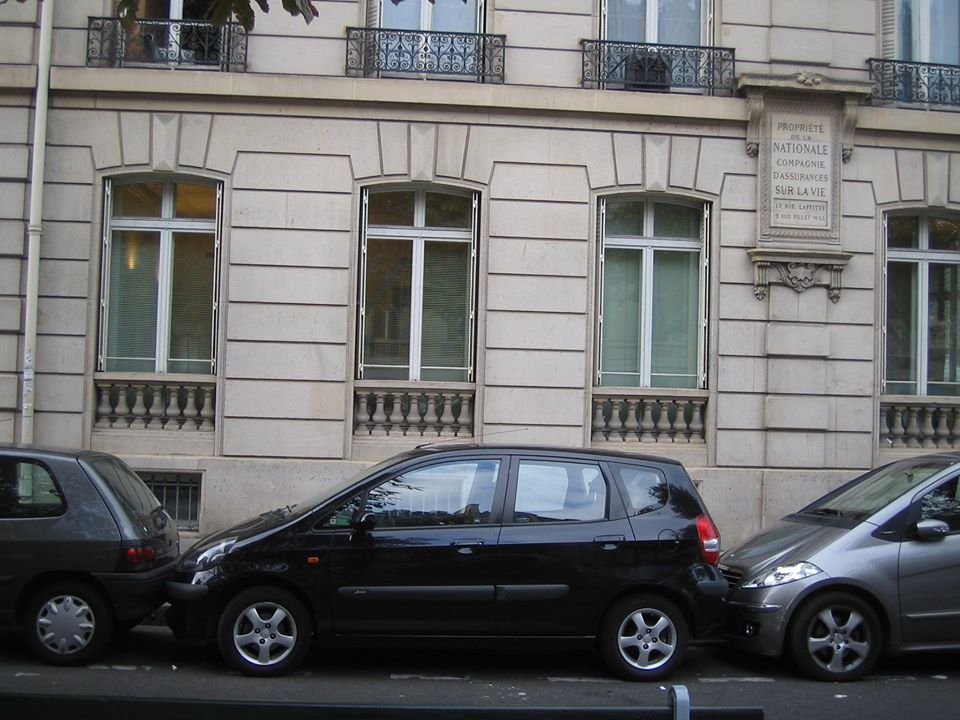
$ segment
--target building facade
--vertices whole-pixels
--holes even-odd
[[[122,29],[110,0],[44,1],[0,5],[0,173],[0,440],[104,449],[119,454],[148,479],[187,529],[205,534],[260,510],[303,500],[325,484],[416,444],[456,440],[599,447],[680,458],[695,478],[728,545],[840,482],[889,459],[960,443],[960,2],[949,0],[323,0],[311,25],[275,9],[258,15],[254,30],[205,23],[203,1],[144,0],[137,24]]]

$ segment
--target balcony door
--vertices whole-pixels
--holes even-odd
[[[150,61],[178,64],[219,64],[221,55],[221,31],[206,22],[210,6],[210,0],[137,0],[136,16],[142,20],[138,25],[143,50]]]
[[[909,61],[953,65],[960,65],[960,0],[898,0],[898,27],[900,59]]]
[[[409,0],[380,0],[379,5],[380,28],[386,29],[476,33],[482,31],[481,17],[483,4],[482,0]]]
[[[606,0],[603,5],[602,25],[607,41],[698,46],[704,41],[704,6],[709,3],[700,0]]]

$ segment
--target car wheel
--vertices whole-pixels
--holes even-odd
[[[80,665],[91,661],[102,653],[110,640],[114,624],[111,610],[101,594],[92,587],[84,583],[72,581],[63,581],[46,586],[36,593],[27,606],[24,621],[25,636],[28,647],[41,660],[54,665]]]
[[[611,671],[622,678],[630,680],[655,680],[665,677],[675,670],[683,660],[688,644],[688,632],[686,620],[680,609],[673,603],[658,595],[644,594],[625,598],[612,605],[602,624],[600,641],[603,658]]]
[[[801,607],[791,630],[791,648],[794,659],[801,672],[816,679],[831,681],[847,681],[859,678],[870,670],[878,658],[883,640],[879,622],[873,609],[860,598],[845,592],[833,592],[814,597]]]
[[[312,635],[310,616],[302,603],[290,592],[274,587],[256,587],[241,592],[226,605],[219,622],[218,639],[221,653],[228,664],[246,674],[257,676],[275,676],[290,671],[300,663],[309,648]]]

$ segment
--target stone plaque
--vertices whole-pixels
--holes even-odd
[[[760,145],[760,239],[770,241],[791,241],[838,242],[839,206],[840,112],[831,108],[820,109],[785,102],[773,103],[768,102]]]

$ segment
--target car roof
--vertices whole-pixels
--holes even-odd
[[[107,455],[108,453],[82,449],[17,443],[0,443],[0,452],[11,455],[38,458],[78,459],[82,457]]]
[[[528,444],[491,444],[441,440],[437,442],[424,444],[402,455],[411,458],[433,455],[452,454],[460,454],[464,452],[483,452],[509,454],[519,454],[530,453],[587,457],[598,459],[615,459],[633,461],[642,461],[682,465],[682,462],[673,459],[639,453],[630,453],[621,451],[590,448],[575,448],[559,446]]]

